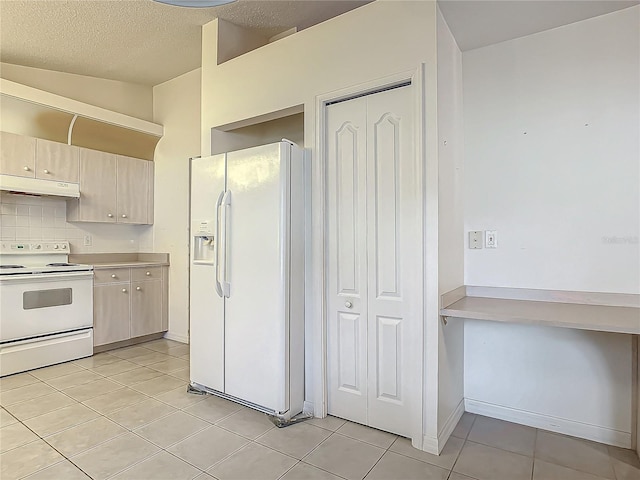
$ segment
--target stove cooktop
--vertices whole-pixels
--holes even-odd
[[[69,241],[2,241],[0,245],[0,277],[7,278],[14,278],[18,276],[34,274],[56,274],[60,275],[66,272],[84,272],[93,270],[93,266],[72,263],[68,263],[68,257],[70,246]]]

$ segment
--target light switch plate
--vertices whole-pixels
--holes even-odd
[[[85,234],[84,237],[84,246],[92,246],[92,236],[89,234]]]
[[[489,230],[485,231],[485,248],[497,248],[497,231],[492,230]]]
[[[481,231],[469,231],[469,249],[482,249],[483,247],[482,234],[484,233]]]

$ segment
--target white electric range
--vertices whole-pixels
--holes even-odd
[[[31,241],[24,242],[2,241],[0,245],[0,377],[92,355],[93,351],[93,269],[92,265],[68,264],[68,254],[70,249],[68,241]]]

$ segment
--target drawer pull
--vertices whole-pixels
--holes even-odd
[[[126,214],[122,214],[122,218],[127,218],[127,215]]]
[[[111,278],[115,278],[113,279],[117,278],[116,274],[112,274],[111,277]]]
[[[141,291],[142,290],[140,286],[136,287],[137,292],[138,291]]]
[[[109,217],[107,218],[113,218],[113,214],[111,213],[110,212],[107,216]]]
[[[25,166],[23,167],[24,171],[30,171],[30,168],[27,166]]]
[[[122,291],[123,293],[127,293],[127,289],[125,288],[123,288]]]
[[[42,171],[46,174],[49,174],[49,170],[45,169]]]
[[[150,276],[151,274],[148,270],[146,273],[146,276]]]

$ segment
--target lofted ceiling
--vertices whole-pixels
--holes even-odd
[[[155,85],[197,68],[201,63],[201,26],[217,17],[251,29],[267,38],[296,27],[299,31],[366,4],[367,0],[238,0],[234,3],[212,8],[184,8],[168,6],[149,0],[0,0],[0,61],[8,63],[147,85]],[[609,0],[439,0],[440,7],[460,47],[464,51],[515,38],[593,17],[638,4],[640,0],[623,1]]]

